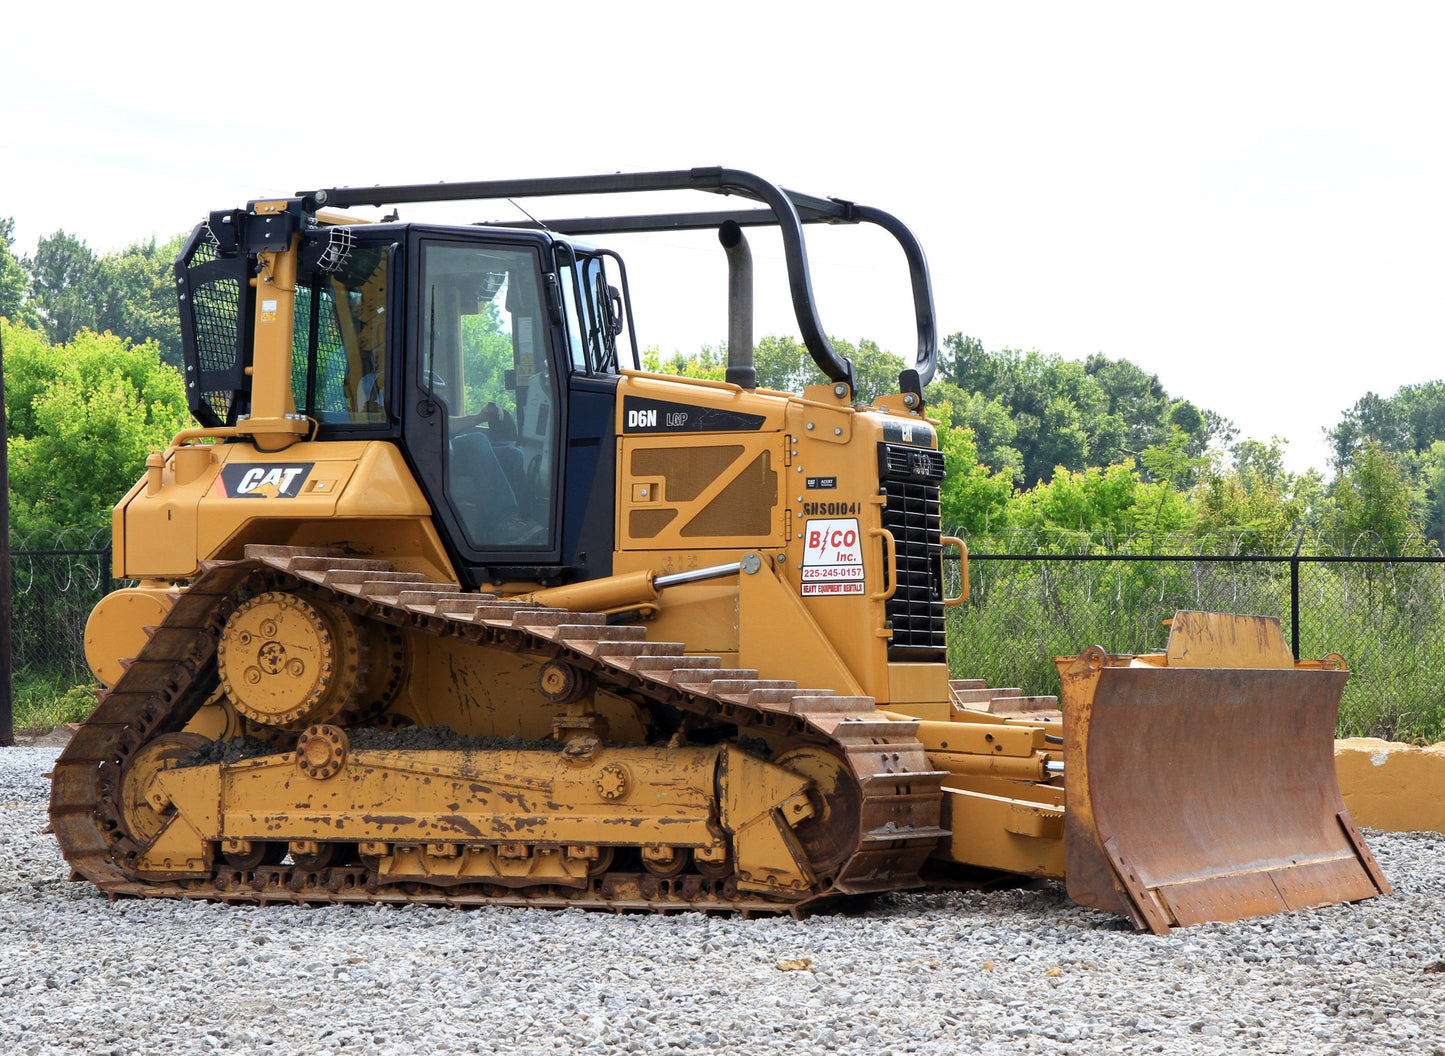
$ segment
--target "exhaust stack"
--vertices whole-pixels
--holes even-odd
[[[753,312],[753,278],[751,253],[746,239],[739,224],[729,219],[719,227],[719,239],[727,254],[729,268],[728,285],[728,363],[725,375],[726,381],[751,391],[757,388],[757,377],[754,365],[752,332]]]

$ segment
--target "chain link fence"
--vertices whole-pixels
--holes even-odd
[[[1029,694],[1058,694],[1060,681],[1051,657],[1076,654],[1094,643],[1115,654],[1163,651],[1169,632],[1163,621],[1181,609],[1275,616],[1303,659],[1341,653],[1351,673],[1339,714],[1339,735],[1434,741],[1445,739],[1445,558],[1439,554],[1401,558],[1371,556],[1377,542],[1364,536],[1341,546],[1324,536],[1300,536],[1294,553],[1265,555],[1251,536],[1189,540],[1110,540],[1061,535],[1042,537],[1017,532],[970,540],[970,599],[949,612],[948,629],[952,676],[985,678],[994,686],[1017,686]],[[1143,542],[1162,552],[1139,553]]]
[[[92,607],[117,584],[111,578],[110,529],[95,530],[40,531],[11,540],[11,651],[14,723],[17,729],[46,727],[85,715],[95,701],[89,689],[96,684],[84,657],[84,629]]]
[[[1379,557],[1377,540],[1361,536],[1341,544],[1324,536],[1300,536],[1292,553],[1272,554],[1253,536],[1107,538],[1067,533],[1034,534],[1018,531],[970,539],[970,599],[948,612],[948,642],[953,677],[983,677],[992,686],[1018,686],[1029,695],[1058,693],[1059,679],[1051,657],[1075,654],[1094,643],[1115,654],[1163,650],[1168,636],[1163,621],[1180,608],[1276,616],[1306,659],[1341,653],[1352,671],[1340,712],[1339,733],[1407,740],[1445,740],[1445,556]],[[94,603],[118,584],[110,579],[109,531],[37,533],[12,542],[12,651],[16,724],[41,724],[88,711],[93,680],[84,658],[84,626]],[[958,562],[951,562],[949,593],[957,593]]]

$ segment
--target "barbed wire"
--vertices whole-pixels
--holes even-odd
[[[1057,528],[1013,528],[972,535],[956,527],[951,533],[964,541],[971,553],[1024,555],[1091,554],[1114,554],[1145,557],[1196,554],[1203,556],[1265,556],[1287,561],[1295,555],[1312,557],[1339,556],[1375,560],[1403,556],[1445,558],[1445,550],[1417,533],[1407,540],[1404,553],[1391,553],[1386,540],[1375,531],[1341,535],[1320,529],[1304,529],[1281,536],[1245,530],[1231,533],[1212,530],[1201,535],[1181,529],[1165,532],[1139,531],[1119,538],[1107,530],[1082,531]]]
[[[106,526],[100,528],[76,527],[55,529],[47,528],[36,529],[25,535],[11,534],[11,554],[19,552],[72,553],[107,549],[111,543],[112,527]]]
[[[90,592],[111,590],[110,563],[111,528],[99,529],[74,528],[66,529],[39,529],[11,541],[11,567],[12,599],[24,597],[39,589],[63,595],[77,589]]]

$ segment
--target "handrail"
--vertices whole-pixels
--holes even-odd
[[[870,601],[885,602],[893,598],[898,584],[897,559],[897,546],[895,538],[889,529],[880,527],[868,530],[869,537],[877,537],[883,539],[884,566],[888,576],[888,586],[886,590],[869,594]]]

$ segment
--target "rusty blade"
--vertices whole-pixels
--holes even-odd
[[[1217,668],[1109,667],[1085,655],[1065,685],[1066,798],[1066,887],[1074,901],[1131,916],[1137,926],[1159,932],[1204,921],[1224,921],[1364,898],[1389,889],[1345,811],[1334,770],[1333,736],[1344,671]]]

